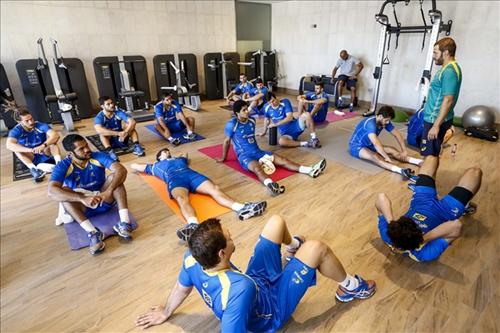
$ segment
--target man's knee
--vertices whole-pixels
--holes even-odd
[[[300,247],[304,250],[307,250],[308,252],[313,253],[318,256],[318,258],[324,257],[328,251],[329,248],[327,244],[320,240],[306,240],[306,242]]]

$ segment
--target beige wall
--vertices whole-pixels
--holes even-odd
[[[375,20],[374,16],[380,9],[382,1],[285,1],[272,4],[272,47],[279,51],[281,71],[288,77],[280,82],[280,86],[292,89],[298,89],[300,77],[308,73],[315,74],[330,74],[339,56],[340,50],[345,49],[351,54],[360,58],[366,67],[360,74],[360,98],[370,101],[375,81],[372,76],[377,56],[380,26]],[[492,107],[497,113],[497,122],[500,121],[500,45],[500,1],[448,1],[438,0],[437,5],[442,12],[444,21],[453,20],[451,35],[457,42],[457,61],[462,66],[463,78],[461,92],[455,112],[460,116],[469,106],[481,104]],[[384,67],[379,102],[411,108],[416,106],[418,94],[416,90],[425,62],[426,53],[421,51],[422,35],[418,34],[400,35],[398,50],[395,49],[396,36],[392,36],[390,50],[388,54],[391,64]],[[403,25],[422,25],[418,1],[411,1],[408,6],[398,2],[397,8],[398,18]],[[393,23],[392,5],[388,5],[385,12]],[[427,12],[430,8],[430,1],[424,1],[424,11],[429,25]],[[317,24],[317,28],[313,28],[312,24]],[[427,34],[427,45],[430,38]]]
[[[208,52],[236,52],[235,10],[233,1],[58,1],[7,1],[1,0],[1,62],[5,68],[16,98],[21,106],[25,103],[15,65],[18,59],[37,58],[36,40],[40,37],[44,38],[47,57],[53,55],[48,42],[50,37],[57,39],[63,56],[80,58],[84,64],[91,96],[94,103],[98,96],[92,61],[96,56],[143,55],[147,60],[152,98],[156,95],[151,58],[158,54],[175,53],[193,53],[197,56],[200,85],[204,91],[203,55]]]

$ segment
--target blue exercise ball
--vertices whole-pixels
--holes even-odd
[[[481,128],[494,128],[495,120],[496,116],[494,111],[490,108],[486,106],[482,105],[477,105],[469,108],[465,111],[462,117],[462,123],[464,128],[474,127]]]

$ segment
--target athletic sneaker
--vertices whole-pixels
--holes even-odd
[[[411,179],[411,175],[412,177],[414,174],[414,170],[413,170],[410,168],[405,168],[407,169],[402,169],[401,171],[401,175],[402,175],[404,179]]]
[[[414,183],[409,182],[407,186],[412,192],[416,192],[415,191],[416,184]]]
[[[131,231],[131,227],[130,223],[122,222],[120,222],[113,226],[113,230],[121,237],[126,240],[131,240],[132,238]]]
[[[134,154],[141,157],[146,155],[145,154],[143,147],[139,144],[138,143],[134,145],[133,154]]]
[[[292,258],[305,241],[305,237],[296,235],[292,237],[296,239],[297,239],[299,243],[299,245],[297,248],[293,248],[293,249],[287,246],[286,247],[286,251],[288,255],[286,256]]]
[[[180,145],[181,141],[179,138],[172,138],[174,139],[168,141],[173,145],[176,146]]]
[[[471,215],[475,213],[477,209],[477,204],[476,204],[473,202],[469,202],[465,208],[463,216],[464,215]]]
[[[196,135],[193,133],[187,133],[183,135],[183,138],[187,140],[192,140],[196,138]]]
[[[111,149],[109,149],[106,151],[107,153],[110,157],[112,159],[116,161],[119,161],[119,158],[118,157],[113,150],[114,149],[109,148]]]
[[[257,216],[262,215],[265,210],[267,206],[267,202],[265,201],[254,202],[256,203],[248,202],[250,203],[245,203],[243,208],[238,211],[237,213],[240,220],[246,220],[255,216]]]
[[[375,293],[376,289],[376,283],[372,280],[365,280],[357,275],[354,276],[358,281],[359,284],[357,288],[353,290],[349,290],[339,285],[335,295],[338,300],[342,302],[349,302],[356,298],[361,299],[366,299],[370,297]]]
[[[97,228],[96,227],[96,232],[91,232],[87,234],[87,235],[89,239],[89,250],[92,255],[94,255],[104,250],[105,246],[105,243],[103,242],[104,236],[102,232]]]
[[[43,181],[45,174],[45,172],[37,168],[32,168],[31,167],[30,172],[33,178],[33,181],[36,183]]]
[[[414,176],[410,176],[409,178],[409,182],[413,184],[417,184],[416,183],[418,179],[418,176],[412,175]]]
[[[319,176],[324,170],[326,167],[326,159],[322,159],[311,167],[311,171],[308,174],[310,177],[315,178]]]
[[[316,148],[321,148],[321,146],[320,142],[318,138],[310,138],[307,143],[307,147]]]
[[[285,187],[284,186],[280,186],[277,182],[272,182],[266,185],[268,189],[274,197],[275,196],[278,195],[284,192],[285,191]]]
[[[354,105],[355,104],[351,103],[349,105],[349,112],[353,112],[354,110]]]
[[[178,229],[176,233],[178,238],[185,242],[187,242],[194,231],[198,228],[198,224],[194,223],[189,223],[182,227],[183,228]]]
[[[342,97],[339,97],[337,101],[337,107],[339,108],[343,105],[343,101]]]

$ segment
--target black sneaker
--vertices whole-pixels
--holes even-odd
[[[250,203],[245,203],[243,208],[238,211],[237,213],[240,220],[246,220],[255,216],[257,216],[262,215],[265,210],[267,206],[267,202],[265,201],[254,202],[256,203],[248,202]]]
[[[193,223],[189,223],[177,230],[176,234],[179,239],[185,242],[187,242],[191,236],[193,232],[197,229],[198,225],[198,224]]]
[[[277,182],[272,182],[268,184],[267,183],[267,187],[269,191],[270,191],[272,196],[276,196],[284,192],[285,191],[285,187],[284,186],[280,186]]]
[[[31,167],[30,172],[33,178],[33,181],[36,183],[43,181],[45,174],[45,172],[37,168],[32,168]]]
[[[172,145],[176,146],[180,145],[181,141],[180,138],[174,138],[170,141],[169,141]]]
[[[409,168],[405,168],[407,169],[402,169],[401,172],[402,177],[406,180],[407,179],[412,179],[410,178],[414,175],[415,171]]]
[[[470,215],[474,214],[477,210],[477,204],[476,204],[473,202],[469,202],[465,208],[463,216],[464,215]]]

